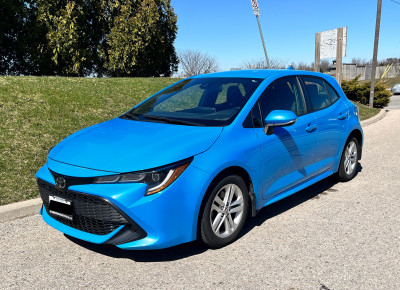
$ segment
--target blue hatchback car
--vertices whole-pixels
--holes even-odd
[[[50,150],[46,164],[35,174],[43,204],[41,213],[46,223],[68,235],[97,244],[112,244],[124,249],[160,249],[199,239],[211,248],[222,247],[233,241],[239,234],[248,216],[254,216],[261,209],[333,174],[341,181],[348,181],[355,176],[363,145],[363,135],[356,106],[349,101],[336,81],[330,76],[318,73],[289,70],[251,70],[225,72],[196,76],[182,80],[162,90],[119,117],[81,130],[68,137]]]

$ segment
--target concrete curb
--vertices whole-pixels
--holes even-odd
[[[376,122],[377,122],[385,117],[386,115],[387,110],[385,109],[381,109],[381,111],[376,115],[368,119],[361,121],[360,123],[362,127],[365,127]]]
[[[24,217],[32,215],[37,214],[41,208],[42,202],[40,198],[35,198],[37,199],[33,199],[25,201],[9,204],[2,206],[0,206],[0,223],[5,222]]]

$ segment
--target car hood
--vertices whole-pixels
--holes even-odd
[[[48,157],[53,160],[77,166],[93,169],[121,173],[148,169],[163,166],[201,153],[209,149],[219,136],[223,129],[222,127],[211,127],[189,126],[162,123],[127,120],[117,118],[112,120],[86,128],[71,135],[62,141],[51,150]]]

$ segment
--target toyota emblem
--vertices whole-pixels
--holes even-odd
[[[56,186],[61,189],[65,188],[66,184],[66,183],[65,179],[61,177],[57,177],[56,180]]]

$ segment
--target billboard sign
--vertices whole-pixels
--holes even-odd
[[[320,59],[335,58],[336,58],[337,45],[337,41],[338,29],[334,29],[326,31],[320,32]],[[343,27],[343,52],[342,56],[344,57],[346,56],[347,36],[347,27]]]

